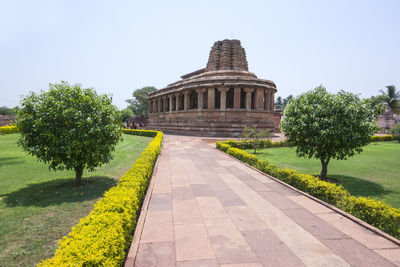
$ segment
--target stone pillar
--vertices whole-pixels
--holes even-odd
[[[220,108],[221,110],[225,110],[226,108],[226,92],[230,89],[226,87],[220,87],[222,88],[218,88],[218,90],[220,93]]]
[[[152,113],[152,104],[151,101],[152,103],[151,99],[148,99],[148,114]]]
[[[271,99],[270,101],[271,97],[271,91],[268,89],[266,89],[265,92],[265,98],[264,109],[267,111],[271,111],[270,107]]]
[[[165,96],[161,96],[161,112],[164,113],[166,109],[165,101],[166,103],[165,99]]]
[[[234,87],[234,109],[240,109],[241,97],[241,89],[240,87],[236,87],[235,89]]]
[[[251,110],[251,100],[252,96],[251,98],[252,95],[251,95],[254,90],[254,88],[244,88],[244,90],[246,93],[246,108],[247,110]]]
[[[189,110],[190,100],[190,91],[184,91],[184,109],[185,111]]]
[[[162,111],[162,101],[161,97],[157,97],[158,107],[158,112],[161,113]]]
[[[255,101],[256,101],[255,105],[255,109],[259,110],[263,110],[264,108],[265,103],[264,94],[264,89],[262,88],[257,88],[256,90]]]
[[[196,89],[196,91],[198,95],[198,110],[202,110],[203,108],[203,93],[204,93],[206,89],[200,88],[202,89]]]
[[[211,109],[215,109],[215,89],[213,88],[208,88],[208,107],[206,108]]]
[[[179,111],[180,103],[180,97],[181,93],[177,93],[175,94],[176,98],[176,107],[175,111]]]
[[[169,101],[169,111],[170,113],[174,110],[172,108],[173,102],[173,95],[169,95],[168,97]]]
[[[270,106],[270,110],[273,112],[275,110],[274,107],[274,96],[275,94],[272,90],[271,95],[270,102],[271,100],[270,104],[271,102]]]

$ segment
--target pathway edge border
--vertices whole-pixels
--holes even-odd
[[[159,159],[162,153],[162,146],[161,150],[154,167],[150,181],[142,206],[137,224],[135,230],[133,234],[133,238],[125,260],[124,267],[131,267],[135,265],[136,258],[143,229],[147,214],[148,207],[153,189],[155,181],[155,175],[158,169]]]
[[[285,186],[290,188],[295,191],[315,201],[336,212],[340,214],[358,224],[364,227],[378,235],[400,246],[400,240],[397,239],[377,228],[348,213],[332,205],[313,196],[294,187],[272,176],[267,174],[248,164],[220,150],[213,146],[214,149],[243,164],[275,181]]]

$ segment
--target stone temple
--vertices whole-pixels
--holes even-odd
[[[281,113],[274,110],[274,95],[277,91],[275,83],[269,80],[259,79],[255,74],[248,71],[248,65],[246,57],[246,53],[239,40],[225,40],[215,42],[210,52],[207,67],[181,76],[182,79],[148,95],[148,128],[174,134],[202,136],[229,137],[238,137],[245,126],[251,126],[263,129],[278,130]]]

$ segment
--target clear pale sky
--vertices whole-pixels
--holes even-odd
[[[331,92],[342,90],[360,94],[363,98],[378,94],[378,90],[393,84],[400,90],[400,0],[366,1],[320,1],[232,1],[78,1],[0,0],[0,106],[12,107],[18,105],[21,95],[48,88],[48,84],[64,80],[74,83],[80,83],[85,87],[93,87],[100,93],[112,94],[114,103],[121,109],[127,106],[125,99],[131,98],[133,90],[146,86],[161,88],[180,79],[181,75],[205,67],[210,49],[215,41],[232,38],[241,40],[246,52],[250,70],[260,78],[273,80],[277,84],[278,96],[296,95],[322,84]]]

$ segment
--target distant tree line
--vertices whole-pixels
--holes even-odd
[[[9,108],[5,106],[1,107],[0,108],[0,115],[4,115],[15,116],[16,114],[16,108]]]

